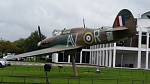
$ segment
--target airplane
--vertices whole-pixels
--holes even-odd
[[[42,49],[38,50],[21,54],[17,55],[16,56],[4,59],[3,60],[13,59],[14,58],[27,57],[39,55],[43,54],[54,53],[59,53],[64,51],[66,54],[71,56],[73,69],[74,75],[74,76],[78,76],[78,75],[75,64],[75,54],[81,51],[83,49],[81,48],[88,47],[93,45],[102,44],[111,43],[127,39],[134,36],[137,32],[136,29],[136,25],[135,20],[131,12],[127,9],[122,9],[118,14],[115,19],[114,23],[112,27],[108,27],[104,28],[105,27],[99,28],[86,28],[80,27],[82,28],[76,28],[68,29],[64,28],[63,30],[54,30],[53,32],[53,36],[40,41],[40,42],[36,45]]]

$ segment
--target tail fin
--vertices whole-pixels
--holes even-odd
[[[125,9],[124,9],[120,11],[116,17],[115,21],[113,25],[113,28],[117,28],[124,27],[128,28],[126,32],[126,34],[129,36],[127,37],[131,37],[137,33],[136,29],[136,25],[135,20],[132,14],[129,10]]]

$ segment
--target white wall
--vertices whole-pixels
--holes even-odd
[[[58,53],[53,53],[52,56],[52,62],[56,62],[54,63],[58,62]]]

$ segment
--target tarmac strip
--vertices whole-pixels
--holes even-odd
[[[44,66],[46,64],[52,64],[52,66],[72,66],[72,64],[70,63],[44,63],[34,62],[30,62],[16,61],[10,61],[11,63],[11,65],[21,65],[34,66]],[[87,64],[76,64],[77,67],[98,67],[96,66],[95,66]]]

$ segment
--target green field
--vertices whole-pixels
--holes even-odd
[[[150,71],[144,70],[131,70],[121,69],[105,68],[101,68],[101,73],[99,74],[96,73],[96,68],[77,67],[78,71],[79,77],[73,77],[72,67],[63,67],[59,73],[59,68],[55,66],[54,65],[49,73],[48,71],[48,78],[51,84],[150,84]],[[43,66],[18,66],[14,65],[8,67],[0,68],[0,83],[4,83],[2,84],[8,83],[6,84],[10,83],[25,84],[23,83],[30,84],[34,84],[32,83],[39,84],[45,84],[46,81],[45,74]]]

